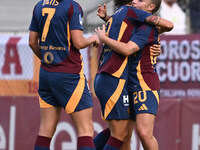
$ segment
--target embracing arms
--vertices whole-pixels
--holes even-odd
[[[95,31],[101,41],[107,45],[113,50],[116,52],[121,54],[125,56],[129,56],[136,52],[140,50],[139,46],[135,43],[132,41],[130,41],[126,43],[117,41],[108,37],[107,35],[106,37],[105,29],[105,25],[103,25],[101,30],[99,26]],[[161,47],[159,43],[159,45],[155,44],[154,45],[150,47],[150,51],[152,56],[156,56],[160,55],[161,51]]]
[[[164,32],[168,32],[172,30],[174,28],[174,24],[172,22],[158,16],[152,15],[148,17],[145,20],[146,23],[151,25],[155,25],[159,27],[158,29],[159,33],[160,34]],[[107,22],[110,17],[107,13],[107,10],[105,2],[102,7],[100,4],[99,4],[97,12],[98,12],[97,14],[103,21]]]

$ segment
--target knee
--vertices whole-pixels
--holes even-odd
[[[126,133],[125,137],[125,141],[130,142],[132,137],[132,131],[131,133],[130,131]]]
[[[123,130],[122,132],[122,130],[118,131],[120,130],[116,131],[117,130],[113,131],[111,129],[111,136],[112,136],[122,141],[124,141],[128,139],[128,131],[127,130]]]
[[[41,123],[39,130],[39,135],[45,136],[48,137],[53,137],[54,134],[56,130],[56,126],[47,126],[49,125],[46,126],[42,124]]]
[[[86,124],[81,124],[77,126],[78,134],[80,136],[92,136],[93,138],[94,130],[93,123],[91,122]]]
[[[144,129],[137,129],[137,133],[139,137],[142,142],[148,141],[152,136],[153,138],[153,135],[149,134],[151,133]]]

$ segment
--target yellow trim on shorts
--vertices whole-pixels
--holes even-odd
[[[152,91],[154,95],[155,96],[159,106],[159,95],[157,90],[154,91]]]
[[[47,103],[39,96],[39,100],[40,108],[50,108],[55,107]]]
[[[124,87],[126,81],[123,79],[119,79],[119,83],[116,90],[115,91],[109,99],[106,104],[104,112],[104,119],[106,119],[109,114],[118,100],[121,94]]]
[[[78,104],[79,103],[83,93],[85,86],[85,77],[82,75],[80,75],[80,79],[77,86],[74,91],[65,108],[65,111],[69,114],[74,112]]]

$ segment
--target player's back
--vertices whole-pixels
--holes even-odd
[[[36,25],[30,26],[30,29],[35,30],[39,33],[39,39],[40,39],[39,43],[42,56],[42,66],[45,70],[53,72],[62,72],[75,73],[79,73],[81,68],[82,68],[81,63],[81,58],[80,53],[73,45],[70,35],[70,30],[83,30],[81,19],[83,14],[82,9],[77,3],[71,0],[63,0],[59,2],[55,0],[54,1],[48,0],[42,0],[36,5],[34,9],[33,16]],[[73,68],[78,68],[77,70]]]
[[[114,15],[112,15],[109,19],[106,24],[106,31],[108,36],[113,39],[119,41],[127,43],[130,39],[133,34],[135,33],[138,26],[137,23],[144,22],[145,18],[151,15],[141,10],[133,8],[133,7],[126,6],[122,6],[117,9],[117,10]],[[127,78],[128,71],[127,69],[127,65],[128,57],[124,56],[113,51],[109,46],[105,45],[104,44],[102,55],[101,54],[99,69],[98,73],[105,72],[106,72],[116,77],[121,78]]]

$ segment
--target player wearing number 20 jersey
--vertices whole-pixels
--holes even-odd
[[[104,119],[129,119],[130,116],[129,111],[129,106],[127,86],[128,72],[129,74],[128,68],[129,70],[128,63],[128,57],[120,54],[114,51],[108,46],[104,45],[100,60],[98,72],[95,79],[95,91],[98,98],[101,104],[102,114]],[[141,10],[128,6],[120,6],[115,13],[115,14],[110,17],[106,24],[106,31],[109,37],[112,39],[127,43],[130,39],[135,33],[137,29],[138,25],[136,24],[143,22],[147,17],[151,15],[151,14]]]

